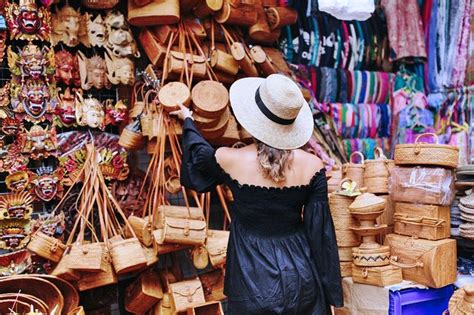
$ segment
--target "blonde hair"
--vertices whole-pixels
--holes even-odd
[[[293,156],[293,150],[283,150],[274,148],[267,145],[256,139],[255,138],[255,142],[257,146],[257,159],[259,163],[259,166],[264,176],[265,177],[270,179],[277,183],[282,182],[286,180],[285,171],[290,168],[291,161]]]

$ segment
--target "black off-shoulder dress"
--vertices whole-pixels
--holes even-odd
[[[324,170],[315,174],[308,185],[279,188],[273,188],[242,184],[235,180],[220,167],[215,158],[215,151],[200,134],[188,117],[183,124],[183,161],[181,169],[181,181],[184,186],[200,192],[211,191],[216,185],[224,183],[230,187],[235,200],[231,206],[232,218],[228,248],[224,291],[228,298],[228,314],[281,314],[322,315],[331,314],[329,304],[338,307],[342,306],[342,289],[338,254],[333,222],[330,215],[327,197],[327,184]],[[303,218],[301,214],[304,206]]]

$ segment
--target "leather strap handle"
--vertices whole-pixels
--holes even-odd
[[[390,262],[393,265],[399,267],[403,269],[419,268],[423,268],[424,266],[423,262],[417,261],[414,263],[408,264],[410,263],[402,263],[398,262],[398,257],[396,256],[392,256]]]

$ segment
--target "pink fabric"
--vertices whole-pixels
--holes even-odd
[[[464,13],[460,27],[461,29],[461,33],[458,37],[458,41],[456,45],[457,49],[455,55],[453,68],[451,80],[452,80],[452,86],[459,87],[463,85],[465,79],[467,62],[468,62],[468,52],[469,38],[471,18],[471,2],[472,1],[468,0],[463,3],[465,8]]]
[[[420,12],[417,0],[382,0],[381,4],[384,8],[387,20],[388,32],[391,49],[390,58],[392,61],[408,57],[427,57],[424,37],[423,26],[421,19]]]

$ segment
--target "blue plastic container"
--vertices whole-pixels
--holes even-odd
[[[393,291],[390,291],[390,298],[389,315],[441,315],[448,307],[448,302],[454,291],[454,286],[450,285],[439,289],[409,289]]]

